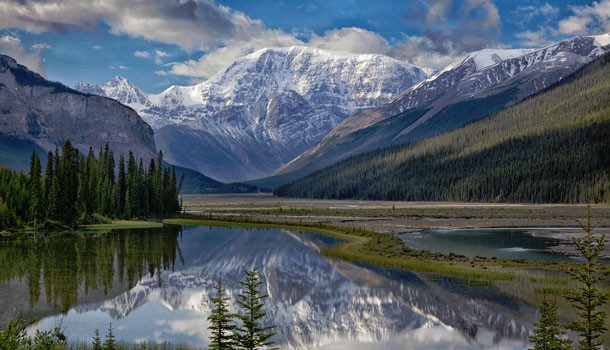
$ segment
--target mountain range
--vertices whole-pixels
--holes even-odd
[[[610,201],[610,53],[606,53],[553,85],[520,103],[515,104],[491,117],[430,138],[386,148],[352,157],[278,188],[275,193],[281,196],[323,198],[347,198],[420,201],[454,201],[574,203],[597,203]]]
[[[346,117],[362,109],[379,107],[401,92],[428,77],[430,71],[386,56],[378,55],[339,55],[324,50],[297,46],[286,48],[267,48],[241,58],[202,83],[192,86],[173,86],[158,94],[147,94],[124,78],[116,77],[102,85],[79,83],[74,87],[80,91],[110,97],[135,109],[154,129],[157,146],[164,151],[168,160],[174,164],[190,167],[214,178],[225,181],[236,181],[266,176],[316,143]]]
[[[428,79],[408,89],[382,107],[363,110],[347,118],[328,134],[317,144],[284,166],[277,172],[278,176],[268,184],[281,184],[320,169],[352,155],[424,138],[451,130],[488,116],[520,101],[560,81],[586,64],[608,51],[610,47],[610,34],[597,36],[576,37],[536,50],[483,50],[472,53],[451,64]]]
[[[131,149],[140,157],[150,158],[161,148],[168,163],[184,167],[183,172],[191,175],[190,191],[207,192],[210,187],[222,187],[222,183],[208,177],[227,182],[263,178],[250,182],[260,187],[274,188],[355,155],[441,134],[489,116],[557,84],[610,49],[610,33],[596,36],[579,36],[539,49],[486,49],[468,54],[439,71],[424,69],[383,55],[343,55],[309,47],[268,48],[240,58],[202,83],[191,86],[173,86],[158,94],[147,93],[125,78],[117,77],[102,85],[78,83],[73,90],[61,84],[46,80],[7,56],[0,56],[0,99],[2,103],[0,137],[2,161],[17,168],[26,168],[25,156],[34,150],[42,154],[70,138],[82,152],[109,142],[116,154]],[[251,191],[253,187],[237,185],[239,191]]]

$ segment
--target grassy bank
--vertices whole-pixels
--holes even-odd
[[[186,216],[186,217],[164,220],[166,224],[235,227],[272,228],[314,232],[341,240],[343,243],[326,248],[322,252],[324,256],[355,262],[365,263],[383,267],[400,268],[430,274],[455,276],[469,281],[488,283],[499,280],[508,280],[513,277],[511,273],[502,271],[493,271],[486,266],[482,266],[480,259],[470,259],[466,257],[457,255],[446,255],[409,249],[398,237],[360,228],[337,227],[321,223],[317,224],[269,221],[244,217],[207,217]],[[502,261],[493,261],[491,265],[500,265]]]
[[[124,229],[150,228],[159,228],[163,226],[163,223],[159,222],[142,220],[114,220],[109,223],[94,224],[84,225],[79,226],[80,229],[91,230],[101,230]]]

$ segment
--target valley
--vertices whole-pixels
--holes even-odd
[[[125,0],[94,2],[10,0],[0,7],[0,349],[14,350],[257,350],[434,349],[479,350],[570,349],[601,350],[610,347],[610,25],[610,0],[561,2],[471,0],[433,1],[344,2],[142,1]]]

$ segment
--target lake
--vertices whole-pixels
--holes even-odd
[[[117,339],[124,341],[166,341],[202,347],[207,346],[207,320],[214,281],[222,278],[234,303],[244,270],[256,267],[261,271],[265,292],[270,296],[265,303],[269,321],[278,326],[275,340],[284,349],[520,349],[527,348],[527,338],[536,314],[535,308],[492,287],[480,287],[441,277],[430,278],[422,274],[399,270],[374,268],[328,259],[320,255],[320,250],[336,241],[319,235],[284,230],[183,226],[167,226],[162,229],[116,230],[109,233],[81,233],[0,240],[0,321],[5,321],[15,313],[39,319],[28,330],[47,329],[60,325],[72,341],[90,341],[96,328],[104,335],[109,323],[113,325]]]
[[[490,258],[494,257],[502,259],[567,262],[576,262],[575,257],[553,251],[565,245],[572,246],[571,240],[564,238],[560,239],[562,231],[580,231],[576,228],[557,228],[553,229],[547,228],[478,228],[476,229],[445,229],[424,230],[420,232],[400,234],[399,237],[411,248],[447,254],[452,253],[464,255],[470,257],[480,256]],[[555,234],[542,233],[553,231]]]

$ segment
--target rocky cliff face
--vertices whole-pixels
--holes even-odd
[[[427,71],[414,66],[382,55],[361,55],[339,56],[323,50],[304,47],[264,49],[239,59],[203,83],[193,86],[174,86],[156,95],[146,94],[123,78],[118,77],[100,86],[78,84],[77,89],[114,98],[134,108],[156,131],[156,143],[166,154],[168,160],[177,164],[194,168],[221,180],[242,180],[265,176],[318,141],[347,116],[362,109],[381,106],[402,91],[428,77]]]
[[[282,168],[280,174],[297,172],[303,175],[329,165],[349,156],[394,144],[418,139],[450,130],[489,115],[538,92],[561,80],[595,58],[608,51],[610,43],[610,34],[591,37],[576,37],[538,50],[484,50],[472,53],[448,66],[431,77],[406,90],[384,106],[360,111],[345,119],[318,143]]]
[[[59,83],[51,82],[24,67],[8,56],[0,55],[0,134],[33,142],[49,150],[61,145],[68,138],[82,152],[87,152],[89,147],[99,148],[108,142],[115,153],[125,153],[129,150],[133,150],[137,157],[154,157],[156,152],[153,131],[138,115],[134,110],[112,99],[83,93],[71,89]]]

